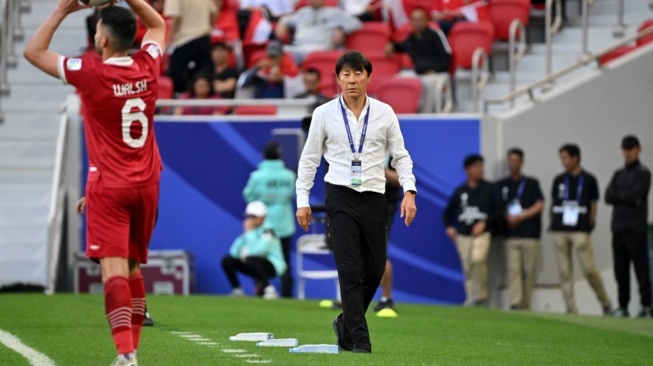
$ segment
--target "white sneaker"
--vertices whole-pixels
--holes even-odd
[[[138,366],[138,365],[135,353],[129,353],[131,354],[118,355],[117,357],[111,365],[112,366]]]
[[[276,299],[279,297],[275,287],[271,285],[269,285],[265,287],[263,291],[263,298],[267,300]]]
[[[238,287],[238,288],[233,289],[230,294],[231,297],[241,297],[246,295],[242,289],[243,288]]]

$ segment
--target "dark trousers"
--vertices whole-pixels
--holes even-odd
[[[354,343],[365,337],[369,338],[369,332],[365,316],[367,310],[378,287],[385,268],[386,256],[386,228],[387,204],[383,194],[368,192],[359,193],[346,187],[327,184],[326,195],[326,209],[328,217],[328,227],[331,237],[331,243],[336,265],[338,271],[345,326],[348,330]]]
[[[284,259],[287,265],[287,269],[281,277],[281,293],[282,297],[292,298],[293,281],[290,263],[291,237],[285,237],[280,239],[283,253]]]
[[[627,309],[630,298],[630,263],[633,263],[638,283],[642,307],[651,307],[651,288],[649,256],[647,237],[647,231],[638,232],[626,231],[613,232],[613,239],[612,244],[615,276],[618,287],[618,296],[619,306]]]
[[[262,257],[247,257],[244,262],[229,255],[223,257],[222,264],[223,269],[233,289],[241,286],[236,275],[238,271],[253,278],[256,282],[259,291],[269,285],[269,279],[276,276],[276,272],[274,267],[270,261]]]
[[[204,36],[193,40],[181,46],[176,48],[170,57],[168,69],[168,76],[172,79],[175,93],[181,93],[189,89],[189,81],[196,72],[203,70],[212,70],[211,66],[211,46],[209,36]],[[191,63],[195,64],[191,68]]]

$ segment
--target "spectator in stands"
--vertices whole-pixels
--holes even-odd
[[[211,79],[211,77],[207,74],[199,73],[194,76],[190,84],[188,92],[182,94],[179,99],[187,100],[196,99],[221,99],[219,95],[215,93]],[[226,113],[229,111],[229,107],[221,106],[177,106],[174,112],[175,115],[221,115]]]
[[[337,49],[344,45],[346,35],[360,28],[362,24],[360,20],[338,8],[325,6],[325,0],[310,0],[309,6],[304,7],[292,14],[282,17],[277,24],[276,33],[278,39],[285,40],[289,38],[289,30],[294,29],[292,44],[286,46],[288,51],[292,53],[297,63],[301,64],[308,53],[321,50]]]
[[[487,287],[487,260],[491,239],[491,230],[496,224],[499,205],[493,184],[483,180],[484,170],[483,156],[471,154],[464,159],[464,165],[467,181],[456,189],[450,198],[443,216],[447,236],[455,243],[460,257],[465,279],[466,305],[483,306],[487,305],[488,292]]]
[[[561,286],[568,313],[578,313],[574,295],[574,284],[572,261],[572,252],[576,252],[582,268],[589,283],[596,294],[602,306],[604,315],[611,315],[611,301],[605,289],[603,281],[595,263],[590,235],[596,224],[597,204],[599,197],[599,192],[597,180],[592,174],[582,169],[580,165],[580,148],[574,144],[565,144],[559,150],[559,155],[565,172],[555,177],[552,186],[551,229],[555,246],[557,261],[560,273]]]
[[[244,87],[254,87],[254,92],[253,97],[259,99],[276,99],[285,97],[285,78],[295,78],[299,73],[299,69],[292,59],[290,55],[284,53],[281,43],[275,40],[269,42],[266,48],[267,57],[260,60],[257,65],[246,72],[242,85]]]
[[[356,17],[362,21],[375,21],[379,20],[376,15],[376,12],[381,5],[381,1],[367,0],[341,0],[340,3],[345,12],[351,15]]]
[[[233,99],[239,74],[238,70],[230,64],[231,60],[231,50],[229,45],[224,42],[218,42],[213,46],[211,54],[213,68],[211,69],[213,88],[222,98]]]
[[[432,29],[429,25],[429,17],[427,11],[422,8],[416,8],[411,13],[411,17],[412,33],[404,40],[398,43],[388,43],[386,47],[386,54],[390,56],[396,51],[407,53],[410,57],[415,69],[416,74],[418,74],[422,83],[422,94],[420,111],[424,113],[435,113],[437,104],[435,93],[437,83],[439,78],[449,78],[448,72],[451,66],[452,57],[451,50],[446,37],[440,29]]]
[[[303,76],[303,81],[305,88],[305,92],[302,93],[295,96],[295,98],[307,98],[311,99],[312,104],[309,111],[311,114],[313,110],[323,104],[330,100],[320,91],[320,87],[321,75],[319,70],[314,68],[309,68],[304,71]]]
[[[288,14],[292,13],[293,9],[293,0],[240,0],[240,9],[250,11],[256,8],[262,8],[268,15],[271,21],[277,21],[281,17]]]
[[[613,235],[612,244],[615,277],[617,282],[619,307],[611,315],[621,317],[629,317],[628,304],[630,300],[630,263],[633,263],[637,281],[639,285],[640,300],[642,308],[637,317],[644,318],[651,318],[651,286],[649,256],[647,237],[648,196],[651,183],[651,174],[648,168],[640,163],[639,157],[641,150],[638,138],[632,134],[623,138],[621,147],[625,162],[625,166],[615,172],[607,188],[605,197],[606,203],[613,205],[611,227]]]
[[[518,148],[513,148],[508,151],[507,159],[510,175],[497,183],[502,199],[502,211],[506,225],[506,241],[508,280],[508,300],[512,310],[522,309],[526,310],[530,309],[530,303],[536,275],[536,266],[539,249],[539,240],[541,233],[541,215],[544,205],[544,199],[537,180],[523,175],[521,170],[523,163],[524,152]]]
[[[214,44],[218,42],[224,42],[231,46],[240,41],[240,29],[237,14],[237,8],[230,7],[228,1],[224,0],[215,0],[216,6],[218,10],[218,15],[215,20],[211,34],[211,43]]]
[[[184,91],[194,73],[204,69],[211,63],[210,48],[210,35],[217,13],[217,8],[214,0],[196,0],[192,1],[182,0],[165,0],[164,15],[171,19],[171,43],[170,48],[172,52],[169,62],[168,74],[173,81],[175,93],[180,93]]]
[[[270,279],[281,275],[287,270],[287,265],[284,260],[279,239],[270,225],[266,223],[267,208],[263,202],[255,201],[248,204],[245,211],[246,217],[243,223],[243,233],[235,239],[228,254],[222,258],[222,266],[232,288],[231,295],[236,296],[243,296],[244,294],[236,274],[240,272],[251,277],[255,280],[255,295],[262,296],[266,299],[274,299],[278,297],[275,287],[269,284]]]
[[[261,201],[266,204],[268,213],[267,221],[280,239],[284,259],[286,263],[290,263],[291,239],[296,230],[293,204],[296,176],[294,172],[286,168],[284,162],[281,158],[281,146],[275,141],[270,141],[265,145],[263,153],[264,160],[258,165],[258,169],[252,172],[242,194],[247,202]],[[292,297],[293,280],[290,267],[281,275],[281,291],[282,297]]]
[[[473,3],[484,1],[482,0],[436,0],[434,4],[434,9],[432,13],[433,20],[437,21],[444,34],[448,35],[455,22],[468,20],[473,21],[478,21],[478,15],[475,9],[467,6]],[[467,17],[471,17],[473,19],[467,19]]]

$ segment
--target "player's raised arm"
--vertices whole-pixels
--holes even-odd
[[[77,0],[60,0],[55,9],[36,31],[26,46],[23,53],[25,58],[36,67],[48,74],[59,79],[58,66],[59,54],[48,50],[54,33],[66,16],[71,13],[89,7],[80,5]]]
[[[141,20],[148,30],[144,36],[142,41],[155,41],[163,50],[165,49],[166,25],[163,17],[144,0],[125,0],[129,5],[136,16]]]

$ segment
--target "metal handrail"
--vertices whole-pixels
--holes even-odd
[[[15,53],[15,38],[12,30],[14,29],[16,22],[16,17],[19,17],[19,12],[20,8],[19,4],[19,0],[12,1],[8,1],[7,18],[7,24],[8,28],[7,33],[5,36],[7,42],[6,47],[7,47],[5,56],[7,57],[7,65],[12,68],[17,66],[18,59]]]
[[[453,109],[453,94],[452,83],[451,79],[448,74],[444,77],[437,77],[435,85],[435,101],[436,99],[435,113],[439,114],[441,113],[446,114],[450,113]]]
[[[581,0],[582,4],[581,16],[582,28],[582,54],[585,55],[589,54],[588,46],[589,30],[589,7],[593,4],[593,0]]]
[[[546,67],[547,75],[550,75],[552,72],[552,36],[558,32],[562,24],[562,9],[561,0],[546,0],[545,5],[545,38],[547,53],[547,60]],[[552,20],[552,14],[553,4],[555,4],[556,14],[556,18]]]
[[[614,30],[613,31],[613,36],[621,38],[625,35],[625,31],[626,25],[624,21],[624,0],[617,0],[617,24]]]
[[[472,75],[471,80],[472,102],[472,112],[476,113],[478,109],[478,97],[487,84],[489,77],[489,59],[487,54],[482,47],[477,47],[472,56]]]
[[[48,271],[48,285],[44,292],[50,295],[54,293],[57,276],[59,258],[63,229],[63,221],[65,192],[64,175],[64,160],[66,149],[66,137],[69,118],[65,105],[61,112],[59,130],[57,140],[55,156],[53,180],[51,191],[50,204],[48,216],[48,256],[49,260]]]
[[[8,81],[7,69],[8,69],[6,52],[7,44],[7,35],[9,34],[8,9],[7,0],[0,0],[0,124],[4,122],[4,116],[1,105],[2,97],[9,94],[10,88]]]
[[[531,101],[534,100],[534,92],[536,88],[548,86],[557,79],[573,71],[594,61],[600,62],[600,58],[615,50],[631,43],[640,38],[653,33],[653,27],[649,27],[626,39],[597,53],[583,56],[577,62],[562,69],[553,74],[548,75],[534,82],[527,86],[521,88],[502,97],[484,100],[484,112],[487,113],[490,104],[499,104],[511,101],[523,95],[528,95]]]
[[[515,18],[510,24],[509,33],[509,62],[510,84],[510,92],[514,92],[516,88],[516,65],[523,57],[526,51],[526,39],[525,35],[526,33],[524,24],[519,19]],[[519,44],[517,49],[516,46],[516,39],[519,34]],[[510,102],[514,106],[514,100]]]

